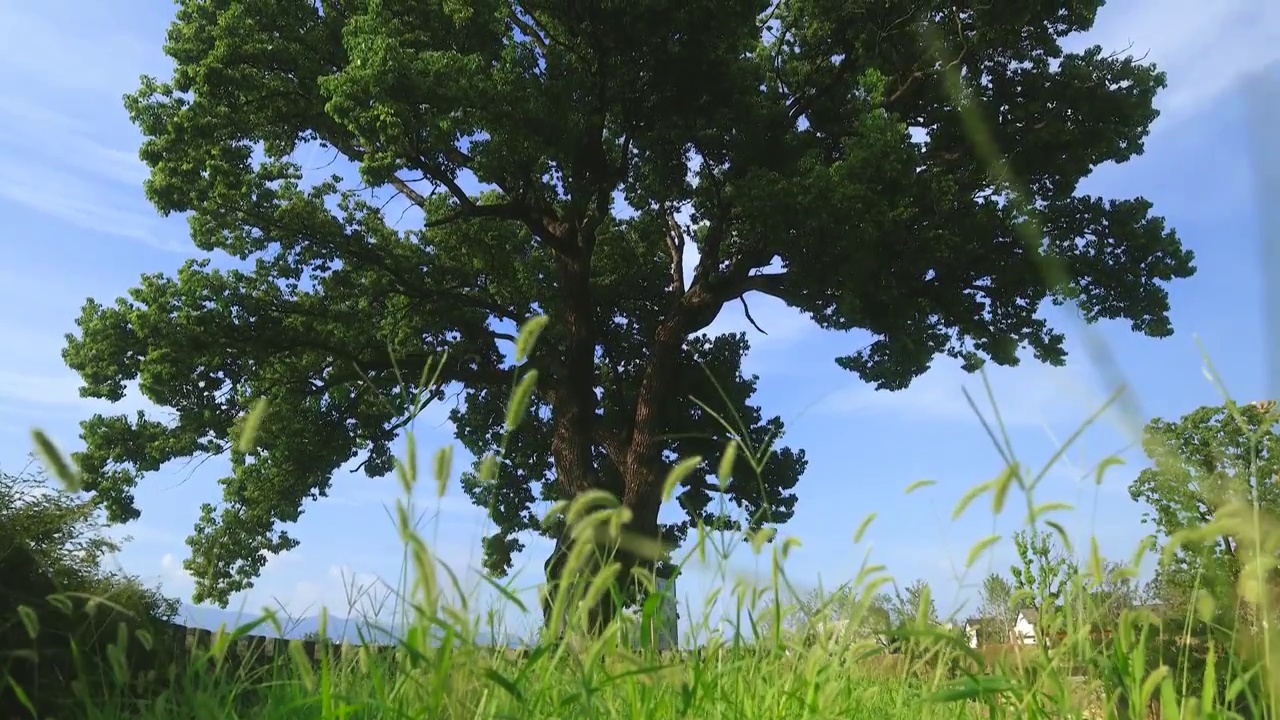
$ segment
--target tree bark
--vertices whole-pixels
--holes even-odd
[[[589,259],[560,255],[557,268],[565,302],[559,324],[565,334],[564,361],[560,375],[548,379],[554,386],[552,397],[553,428],[551,449],[556,473],[556,488],[559,499],[570,501],[585,492],[599,486],[599,476],[595,468],[592,450],[597,399],[595,393],[595,339]],[[544,627],[550,627],[555,609],[552,605],[561,586],[570,547],[569,533],[562,531],[555,539],[555,546],[545,565],[547,594],[543,601]]]
[[[674,297],[670,311],[655,332],[637,396],[628,438],[612,451],[622,479],[619,487],[603,487],[593,456],[597,403],[595,392],[595,342],[589,261],[562,256],[558,264],[566,303],[562,321],[566,337],[564,376],[555,378],[552,449],[557,475],[557,488],[562,499],[569,500],[588,490],[598,488],[614,493],[633,516],[622,530],[626,535],[660,543],[662,538],[658,521],[663,477],[661,422],[685,337],[711,323],[724,299],[709,290],[705,280]],[[543,603],[545,628],[552,624],[554,611],[564,612],[568,609],[551,607],[563,582],[570,545],[569,533],[562,531],[545,566],[548,593]],[[607,558],[621,564],[619,579],[625,591],[634,567],[649,560],[624,547],[597,548],[612,554]],[[588,631],[600,633],[614,617],[618,606],[607,593],[594,608],[588,610]],[[598,565],[593,564],[587,570],[598,570]]]
[[[683,340],[678,318],[671,318],[660,327],[655,336],[637,398],[631,434],[617,462],[622,480],[620,487],[607,487],[633,515],[623,529],[624,535],[661,542],[658,514],[661,502],[661,469],[660,418]],[[558,488],[567,500],[586,490],[602,487],[591,453],[595,406],[594,383],[580,380],[594,377],[594,358],[591,354],[591,368],[568,368],[571,375],[558,385],[553,452],[556,460]],[[555,610],[550,603],[564,580],[565,565],[571,548],[567,533],[561,533],[546,565],[548,597],[543,606],[544,621],[549,627]],[[621,564],[618,590],[625,593],[634,568],[648,560],[626,547],[597,547],[600,560],[610,560]],[[613,597],[605,595],[594,608],[588,608],[588,632],[601,633],[614,618],[618,605]],[[593,563],[584,569],[599,571],[599,564]],[[591,394],[589,398],[571,394],[585,391]],[[585,410],[585,419],[578,415],[580,409]],[[573,399],[560,399],[561,394]],[[566,316],[566,325],[573,322]]]

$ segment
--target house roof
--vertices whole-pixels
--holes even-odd
[[[1029,623],[1034,623],[1038,621],[1039,612],[1034,609],[1024,609],[1019,611],[1018,615]]]

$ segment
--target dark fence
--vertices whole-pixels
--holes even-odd
[[[259,634],[272,626],[263,624],[250,633],[232,639],[234,628],[221,631],[223,648],[226,655],[242,658],[261,658],[267,661],[286,658],[296,652],[315,663],[327,654],[331,657],[347,656],[352,657],[361,652],[376,655],[385,655],[394,650],[395,645],[366,643],[358,644],[321,639],[296,640]],[[176,657],[190,658],[208,654],[218,642],[219,632],[190,627],[175,623],[167,623],[161,634],[168,636],[153,638],[154,645],[170,649]],[[293,645],[299,646],[301,650],[290,650]]]
[[[325,658],[341,662],[353,662],[358,660],[391,662],[407,653],[404,648],[388,639],[381,642],[355,642],[325,639],[290,639],[262,634],[273,630],[272,626],[265,623],[237,638],[234,627],[218,631],[189,627],[176,623],[165,623],[153,631],[149,650],[139,649],[140,641],[130,640],[131,656],[138,658],[143,666],[160,669],[167,665],[183,669],[193,660],[200,661],[221,658],[222,666],[234,669],[261,669],[280,662],[287,663],[305,659],[315,665]],[[479,646],[516,660],[527,651],[520,648],[496,645],[491,647]],[[371,635],[386,637],[386,632],[371,630]],[[439,644],[439,639],[433,639],[432,644]]]

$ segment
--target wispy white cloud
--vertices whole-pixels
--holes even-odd
[[[69,93],[109,98],[117,103],[116,115],[123,114],[118,104],[120,96],[134,85],[143,72],[164,68],[160,44],[163,37],[146,37],[139,30],[160,30],[164,26],[150,21],[162,18],[147,15],[137,4],[130,13],[121,7],[93,6],[67,0],[47,0],[36,5],[6,4],[0,11],[0,67],[8,68],[6,74],[27,77],[27,84],[41,83],[52,95]]]
[[[176,250],[182,248],[182,243],[165,241],[156,237],[160,222],[154,212],[146,212],[144,204],[135,201],[111,183],[84,180],[84,163],[73,163],[59,167],[48,158],[39,158],[39,152],[13,152],[5,147],[0,172],[0,197],[39,213],[52,217],[84,230],[116,236],[145,243],[161,249]]]
[[[61,2],[42,3],[38,13],[10,5],[0,8],[0,144],[0,199],[90,232],[137,241],[159,249],[175,251],[190,250],[180,226],[162,220],[141,193],[147,170],[137,157],[139,137],[128,121],[120,98],[137,86],[139,75],[165,67],[159,37],[148,37],[135,26],[121,26],[118,13],[106,13]]]
[[[157,407],[145,399],[135,387],[130,388],[122,400],[114,404],[95,398],[84,398],[79,395],[81,381],[73,371],[67,370],[60,372],[27,372],[0,367],[0,412],[16,412],[29,414],[104,412],[131,414],[137,410],[153,410]]]
[[[1166,116],[1157,127],[1169,126],[1206,108],[1254,74],[1280,59],[1280,4],[1255,0],[1164,0],[1160,2],[1109,3],[1101,10],[1096,28],[1072,44],[1078,47],[1097,43],[1106,50],[1117,51],[1132,46],[1131,52],[1157,64],[1168,76],[1169,88],[1157,98],[1157,105]]]
[[[483,521],[487,516],[485,510],[475,505],[459,488],[455,479],[451,478],[446,493],[438,497],[434,481],[425,477],[413,495],[413,508],[415,512],[432,520],[446,518],[452,521]],[[326,502],[349,507],[382,507],[394,509],[398,500],[405,496],[396,478],[369,479],[361,474],[354,473],[336,484]]]
[[[0,369],[0,404],[16,403],[25,408],[32,405],[57,406],[78,405],[82,400],[78,395],[78,384],[74,377],[69,378],[62,375],[46,375],[11,371],[7,369]]]
[[[865,383],[834,394],[817,404],[813,411],[840,415],[884,415],[923,421],[976,422],[977,418],[965,395],[966,390],[984,416],[991,421],[994,417],[981,375],[964,373],[957,361],[946,359],[937,361],[932,369],[914,381],[907,389],[895,392],[879,391]],[[1002,422],[1008,426],[1040,427],[1044,425],[1083,420],[1100,407],[1110,393],[1093,383],[1090,377],[1073,366],[1059,368],[1030,362],[1014,368],[992,367],[985,371]]]
[[[134,522],[126,525],[117,525],[109,526],[106,530],[106,534],[114,540],[123,544],[129,544],[175,546],[182,544],[184,537],[176,532],[143,522]]]
[[[327,599],[325,592],[337,589],[334,582],[315,583],[291,577],[297,569],[312,566],[298,550],[268,557],[255,588],[232,598],[229,605],[233,607],[242,605],[254,610],[269,606],[273,607],[282,604],[292,612],[303,612],[318,599]],[[190,598],[195,588],[195,579],[183,565],[185,553],[166,552],[161,555],[153,577],[143,579],[158,581],[166,594],[185,599]]]
[[[173,553],[164,553],[160,559],[159,568],[162,582],[168,587],[170,592],[185,590],[182,594],[186,595],[190,594],[189,589],[194,587],[194,579],[182,565],[182,560]]]
[[[332,565],[322,574],[315,578],[296,582],[286,595],[272,598],[292,615],[311,614],[316,613],[322,608],[345,617],[350,616],[379,615],[388,600],[394,600],[395,582],[374,573],[360,571],[346,565]]]

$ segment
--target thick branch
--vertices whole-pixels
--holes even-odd
[[[786,285],[791,276],[787,271],[778,273],[762,273],[749,275],[731,288],[732,297],[741,297],[751,292],[759,292],[774,297],[790,304],[795,304],[796,297],[786,289]]]
[[[707,172],[707,181],[712,187],[714,195],[714,213],[708,226],[704,241],[699,249],[699,258],[694,275],[694,284],[706,282],[715,275],[720,263],[720,252],[723,241],[729,231],[729,223],[731,211],[724,194],[723,182],[712,172]]]
[[[673,211],[668,207],[664,207],[663,213],[667,223],[666,243],[670,259],[671,288],[677,296],[683,296],[686,291],[684,276],[684,265],[683,258],[685,246],[685,240],[684,233],[677,220]]]
[[[676,307],[656,330],[639,388],[635,413],[632,423],[628,459],[629,468],[644,467],[654,460],[659,449],[658,426],[661,404],[667,400],[667,385],[675,374],[673,367],[686,337],[709,326],[725,303],[754,290],[785,299],[785,284],[787,273],[749,275],[751,261],[740,257],[731,267],[729,273],[709,280],[696,283],[682,295]]]
[[[494,185],[509,198],[508,202],[489,205],[479,205],[461,188],[453,177],[441,167],[420,159],[413,169],[421,171],[428,180],[447,189],[460,207],[459,217],[491,217],[522,222],[536,238],[544,242],[557,253],[572,255],[575,249],[564,239],[559,218],[552,213],[541,212],[521,199],[507,183],[494,181]],[[346,137],[333,132],[326,134],[326,141],[353,162],[361,162],[366,154]],[[402,178],[393,175],[389,183],[416,205],[425,210],[427,205],[427,198],[415,190]],[[474,158],[458,148],[445,148],[444,153],[446,160],[462,168],[474,169]],[[449,217],[446,222],[460,218]]]
[[[444,169],[423,162],[421,169],[430,180],[446,188],[460,207],[462,217],[489,217],[519,221],[525,224],[533,235],[559,253],[571,256],[575,255],[575,249],[556,228],[560,223],[558,218],[540,214],[527,204],[516,198],[507,186],[499,183],[498,188],[510,198],[507,202],[487,205],[477,204]],[[472,159],[469,155],[455,149],[450,155],[455,156],[453,160],[463,167],[469,167]]]
[[[545,53],[548,48],[548,44],[539,31],[519,16],[514,9],[508,12],[508,19],[520,32],[531,40]]]

